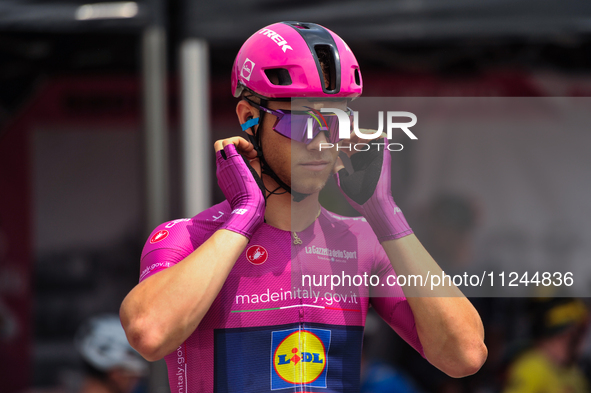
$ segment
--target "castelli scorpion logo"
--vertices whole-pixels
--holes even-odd
[[[246,253],[246,257],[250,263],[256,265],[260,265],[266,261],[268,257],[268,253],[266,249],[262,246],[258,245],[253,245],[247,249]]]

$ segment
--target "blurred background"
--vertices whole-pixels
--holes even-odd
[[[240,133],[230,89],[230,69],[243,40],[264,26],[282,20],[317,22],[336,32],[348,43],[359,61],[366,97],[591,97],[591,3],[574,0],[467,1],[463,0],[332,1],[140,0],[132,2],[90,2],[86,0],[1,0],[0,5],[0,392],[80,392],[89,373],[73,339],[79,326],[91,316],[117,312],[122,299],[138,281],[140,251],[149,232],[162,221],[191,216],[224,198],[214,180],[212,141]],[[586,261],[591,241],[588,201],[591,193],[588,131],[584,127],[543,139],[531,128],[518,135],[523,141],[536,141],[536,158],[523,154],[528,148],[502,150],[511,143],[494,145],[498,155],[467,154],[470,144],[432,154],[435,144],[454,135],[444,133],[430,143],[415,143],[396,157],[396,199],[427,248],[447,270],[464,271],[475,261],[504,267],[539,257],[552,272],[570,261]],[[365,343],[364,392],[527,392],[516,381],[541,380],[540,374],[558,375],[556,384],[546,384],[546,392],[587,392],[590,373],[586,299],[473,298],[485,324],[489,359],[478,375],[460,380],[448,379],[413,352],[371,314],[368,318]],[[509,151],[513,165],[487,178],[489,200],[470,188],[480,171],[464,177],[466,168],[488,168],[504,161]],[[167,392],[167,379],[161,364],[129,392]],[[500,218],[489,205],[495,195],[519,195],[504,201],[512,213]],[[556,174],[537,164],[545,160],[563,163]],[[470,141],[484,140],[490,129],[473,129]],[[511,219],[523,212],[544,216],[544,220]],[[566,186],[559,181],[565,173],[571,174]],[[528,196],[536,193],[536,209]]]

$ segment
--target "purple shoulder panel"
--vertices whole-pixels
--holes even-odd
[[[162,224],[155,228],[147,239],[142,252],[140,267],[140,282],[153,275],[181,261],[207,240],[225,221],[230,211],[229,204],[225,201],[206,210],[191,218],[186,218],[169,221]]]

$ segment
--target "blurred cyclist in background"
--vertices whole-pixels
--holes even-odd
[[[589,324],[589,319],[587,307],[581,300],[569,298],[560,298],[556,299],[537,299],[533,301],[532,306],[533,315],[532,322],[532,344],[524,351],[517,355],[509,367],[504,393],[582,393],[591,391],[589,383],[578,365]]]
[[[142,376],[146,375],[148,368],[148,364],[129,344],[117,315],[107,314],[94,317],[83,323],[76,333],[75,342],[76,347],[83,360],[86,375],[81,388],[80,393],[124,393],[143,392],[139,383]]]

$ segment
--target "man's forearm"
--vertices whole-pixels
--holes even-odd
[[[459,377],[475,373],[485,361],[487,356],[487,351],[483,342],[484,338],[484,331],[481,320],[477,312],[469,301],[453,283],[433,288],[426,286],[403,287],[404,292],[414,316],[418,335],[424,350],[426,358],[435,366],[450,376]],[[413,234],[399,239],[384,241],[382,244],[397,275],[421,275],[425,281],[428,272],[432,275],[441,275],[441,269]]]
[[[229,273],[248,242],[247,238],[237,233],[226,230],[218,230],[207,241],[179,263],[156,274],[139,283],[124,299],[120,311],[121,320],[131,345],[148,360],[158,360],[175,350],[181,343],[185,341],[196,328],[208,310],[221,289]]]

